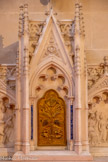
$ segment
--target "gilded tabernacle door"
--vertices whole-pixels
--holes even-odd
[[[48,90],[41,99],[40,98],[37,105],[38,109],[38,146],[65,146],[66,144],[66,119],[65,121],[66,112],[65,101],[61,98],[59,97],[58,93],[54,90],[50,89],[52,90]]]

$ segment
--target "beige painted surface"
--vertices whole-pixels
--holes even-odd
[[[86,34],[85,47],[87,51],[87,57],[88,63],[99,63],[104,55],[108,55],[108,20],[107,22],[108,14],[108,1],[106,0],[81,0],[83,7],[85,19],[85,26]],[[0,0],[0,33],[3,37],[3,43],[4,47],[6,47],[18,41],[17,33],[18,29],[18,15],[19,7],[21,4],[28,3],[29,5],[29,14],[31,19],[44,19],[47,17],[43,14],[47,9],[47,7],[42,5],[39,0]],[[59,19],[69,19],[73,18],[75,0],[52,0],[53,8],[58,14],[56,17]]]

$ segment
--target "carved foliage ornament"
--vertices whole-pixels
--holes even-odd
[[[73,27],[74,22],[72,21],[67,22],[63,21],[59,21],[59,25],[63,38],[65,42],[65,46],[66,45],[70,55],[73,51],[72,45],[73,37],[74,29],[74,25]]]
[[[103,74],[107,76],[108,76],[108,56],[105,56],[104,59],[104,63],[102,63],[99,65],[88,65],[87,71],[88,73],[88,88],[91,89],[92,87],[99,79]]]
[[[87,73],[88,71],[88,87],[89,89],[94,85],[104,72],[103,68],[99,66],[88,66]]]
[[[29,31],[30,35],[29,40],[29,53],[30,61],[32,57],[35,49],[38,44],[39,39],[42,33],[43,28],[44,26],[44,22],[42,22],[30,21],[29,24]]]
[[[58,96],[57,92],[51,89],[52,90],[47,91],[43,97],[39,100],[37,105],[38,109],[38,145],[41,146],[65,146],[66,144],[66,126],[65,115],[66,117],[65,103],[63,99]]]

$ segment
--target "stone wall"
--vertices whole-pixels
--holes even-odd
[[[87,57],[88,64],[96,64],[100,63],[103,58],[103,56],[108,55],[108,23],[107,19],[108,15],[108,1],[106,0],[81,0],[82,6],[83,4],[83,9],[85,18],[85,22],[86,38],[85,45]],[[14,63],[15,61],[15,55],[13,59],[12,59],[8,59],[6,62],[4,58],[5,56],[6,60],[9,53],[12,57],[15,53],[16,55],[16,49],[18,45],[17,43],[18,41],[18,35],[17,37],[18,29],[18,17],[19,7],[21,4],[28,3],[29,5],[29,11],[30,19],[36,19],[43,20],[47,17],[43,14],[48,8],[48,6],[43,6],[40,2],[40,0],[0,0],[0,29],[0,58],[4,59],[3,60],[3,63]],[[72,19],[73,17],[75,0],[52,0],[53,8],[58,14],[56,17],[59,19]]]

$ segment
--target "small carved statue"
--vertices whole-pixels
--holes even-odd
[[[6,111],[4,122],[5,122],[4,131],[4,143],[5,145],[10,147],[13,146],[14,142],[14,127],[15,113],[13,110],[13,107],[9,104],[5,104],[7,110]]]
[[[99,117],[100,118],[98,128],[99,126],[100,138],[101,143],[102,142],[106,142],[106,123],[103,117],[102,112]]]
[[[97,125],[95,118],[96,120],[95,115],[96,114],[92,113],[91,114],[89,117],[89,141],[91,145],[95,145],[98,141],[98,133],[96,131],[96,123]]]
[[[108,119],[107,117],[106,126],[106,140],[108,143]]]

